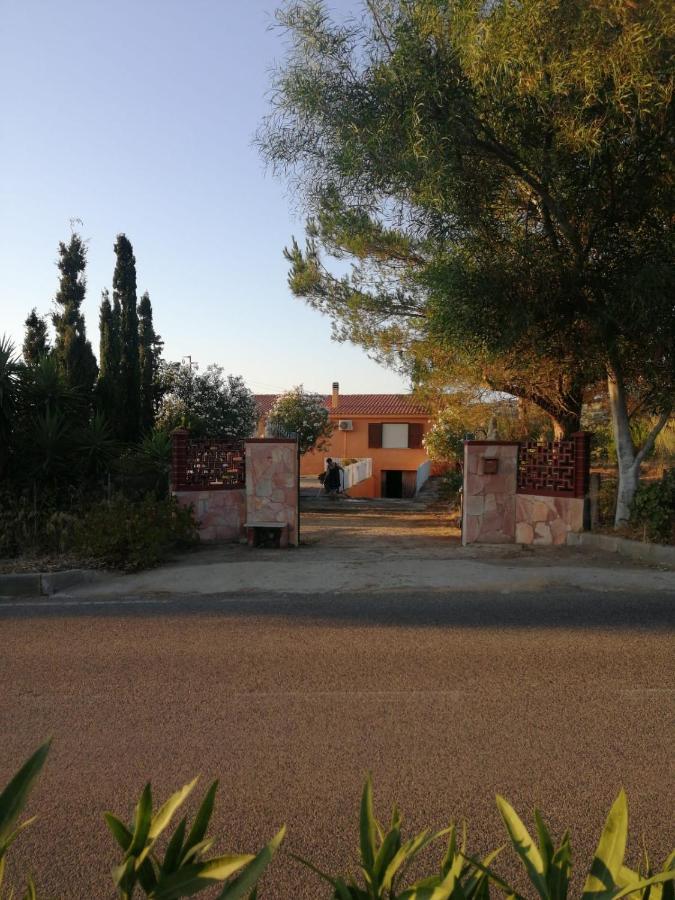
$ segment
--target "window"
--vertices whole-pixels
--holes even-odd
[[[397,424],[383,424],[382,429],[382,447],[391,449],[400,448],[408,448],[408,424]]]

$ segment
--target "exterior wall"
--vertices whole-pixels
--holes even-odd
[[[246,509],[246,493],[244,489],[234,490],[202,491],[180,491],[173,493],[179,504],[186,507],[193,506],[198,525],[199,534],[201,541],[237,541],[244,536],[244,524]]]
[[[264,440],[253,439],[245,442],[246,462],[246,523],[247,527],[272,523],[280,523],[288,526],[282,534],[281,545],[298,545],[298,476],[297,445],[295,441],[286,441],[270,439]]]
[[[379,497],[381,493],[381,472],[385,470],[416,470],[430,459],[424,448],[415,449],[409,448],[394,449],[380,448],[368,448],[368,423],[398,423],[402,422],[422,424],[425,432],[428,428],[428,418],[411,416],[386,417],[378,416],[349,417],[353,423],[353,430],[349,432],[337,431],[337,419],[331,418],[335,426],[335,430],[328,442],[327,447],[319,452],[311,451],[304,455],[301,462],[301,475],[319,474],[324,468],[324,461],[327,456],[342,458],[371,458],[373,467],[372,492],[366,496]]]
[[[516,494],[516,522],[515,539],[517,543],[540,545],[565,545],[568,532],[579,532],[583,530],[584,498],[558,497]]]
[[[494,543],[515,543],[516,521],[516,489],[518,450],[518,443],[478,442],[466,442],[464,446],[464,483],[462,540],[463,545],[475,542]],[[498,471],[494,474],[484,474],[482,461],[486,460],[497,460]]]

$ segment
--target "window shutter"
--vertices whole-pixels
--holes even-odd
[[[408,447],[414,449],[418,449],[422,447],[423,429],[423,425],[419,423],[410,423],[408,427]]]
[[[382,423],[368,423],[368,448],[382,448]]]

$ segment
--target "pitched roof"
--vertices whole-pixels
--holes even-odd
[[[351,416],[429,416],[429,410],[410,395],[404,394],[339,394],[339,405],[335,410],[332,406],[332,395],[325,395],[322,398],[332,417],[345,418]],[[258,394],[255,398],[261,418],[266,418],[279,395],[267,394]]]

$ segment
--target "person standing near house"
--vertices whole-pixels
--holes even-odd
[[[326,471],[324,481],[324,485],[326,492],[330,495],[335,497],[341,488],[341,473],[343,470],[332,458],[328,458],[326,462]]]

